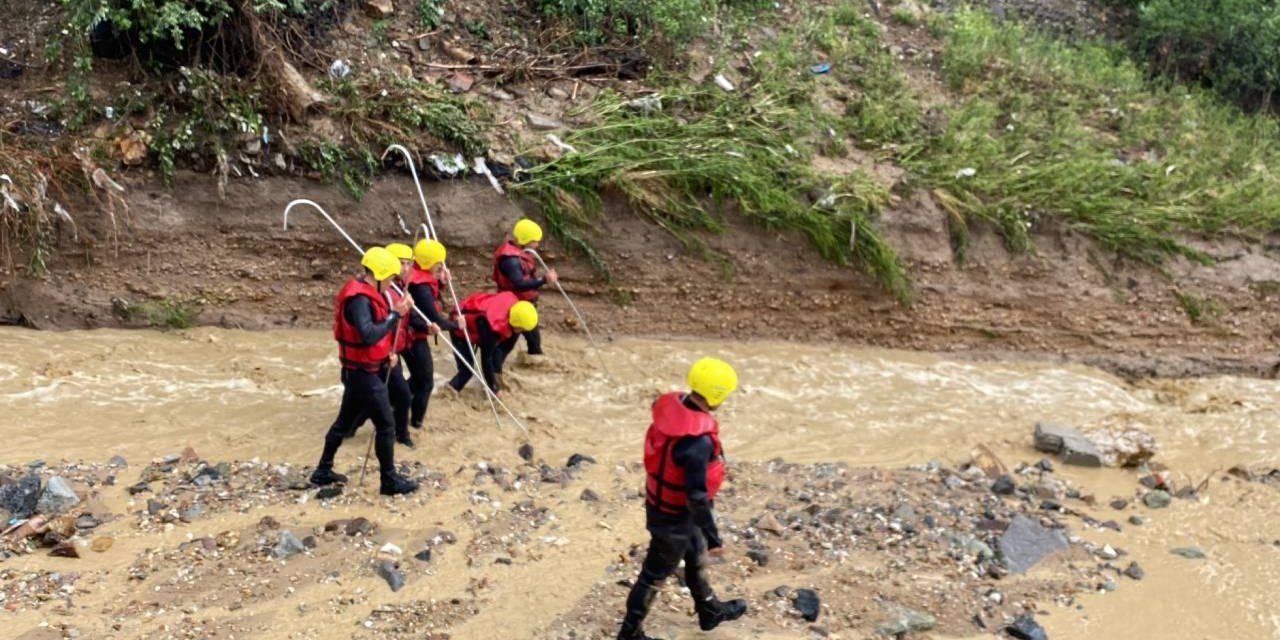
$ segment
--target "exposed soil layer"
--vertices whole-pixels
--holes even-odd
[[[899,202],[878,221],[881,230],[909,263],[916,296],[911,307],[900,306],[867,275],[820,259],[797,234],[774,232],[729,216],[725,232],[705,238],[721,259],[708,259],[615,203],[598,222],[595,241],[614,278],[609,284],[582,258],[564,255],[553,239],[543,249],[598,336],[631,335],[828,341],[996,357],[1012,354],[1086,362],[1130,377],[1199,375],[1215,372],[1273,376],[1280,281],[1280,239],[1196,245],[1219,260],[1211,267],[1173,259],[1160,270],[1127,262],[1068,230],[1038,234],[1035,253],[1015,255],[990,230],[973,229],[963,263],[951,251],[945,213],[924,193]],[[381,179],[360,203],[349,201],[336,189],[300,179],[280,178],[231,182],[222,201],[213,178],[187,174],[170,189],[145,176],[128,184],[130,211],[115,243],[107,220],[81,219],[75,236],[64,228],[44,278],[6,271],[0,284],[0,317],[5,322],[49,329],[162,324],[171,308],[199,308],[195,323],[247,328],[324,327],[330,324],[332,295],[357,265],[357,255],[338,233],[307,207],[295,208],[288,231],[281,228],[281,212],[291,199],[306,197],[322,204],[359,243],[406,240],[423,219],[412,180],[397,175]],[[491,252],[521,213],[519,206],[478,180],[426,184],[436,226],[447,245],[461,294],[490,286]],[[551,290],[542,300],[544,324],[552,333],[575,330],[567,305]],[[1195,323],[1177,298],[1179,292],[1214,301]]]

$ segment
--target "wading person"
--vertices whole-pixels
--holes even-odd
[[[501,390],[500,382],[504,361],[513,348],[520,334],[535,330],[538,323],[537,310],[530,302],[518,299],[513,292],[481,293],[472,295],[460,302],[461,319],[465,322],[470,345],[461,330],[452,331],[451,336],[455,348],[458,371],[448,385],[459,393],[472,377],[472,373],[463,363],[457,354],[467,357],[474,368],[474,349],[479,348],[481,365],[480,370],[489,389],[497,395]]]
[[[390,371],[387,386],[395,423],[395,441],[411,450],[416,447],[409,433],[409,416],[412,399],[411,388],[405,377],[402,358],[393,358],[393,365]],[[401,292],[407,295],[407,284],[414,262],[414,250],[404,243],[387,244],[386,249],[400,262],[400,270],[393,280]],[[417,314],[408,313],[401,317],[393,341],[393,352],[400,356],[409,348],[411,336],[410,324]],[[394,305],[402,294],[391,288],[388,293]]]
[[[338,294],[335,306],[334,336],[337,341],[344,390],[339,414],[326,435],[321,459],[311,477],[311,483],[322,486],[347,481],[346,476],[333,471],[334,459],[346,433],[368,418],[375,424],[374,446],[380,469],[380,492],[384,495],[409,493],[417,489],[418,484],[396,474],[394,467],[394,421],[385,379],[395,358],[392,344],[401,318],[412,309],[411,299],[406,297],[392,304],[386,296],[393,277],[400,272],[400,262],[384,248],[374,247],[365,253],[361,261],[364,272],[346,283]]]
[[[536,304],[540,289],[547,284],[556,284],[558,276],[554,270],[549,270],[544,277],[537,274],[537,263],[533,255],[526,250],[537,251],[544,232],[537,223],[528,219],[521,219],[514,226],[512,232],[513,240],[507,240],[495,250],[492,277],[499,291],[512,292],[521,300]],[[534,329],[524,333],[528,356],[539,356],[543,354],[539,330]]]
[[[721,556],[723,547],[713,513],[714,500],[725,474],[718,422],[711,414],[737,387],[737,375],[731,366],[717,359],[703,358],[693,364],[688,374],[689,393],[674,392],[660,396],[652,406],[652,422],[646,434],[644,453],[646,473],[646,524],[651,540],[640,574],[626,601],[626,613],[617,638],[621,640],[653,640],[643,633],[642,626],[659,585],[684,561],[685,581],[693,598],[701,630],[709,631],[723,622],[740,618],[746,611],[746,602],[740,599],[724,602],[717,600],[706,576],[706,555]]]
[[[425,239],[418,242],[413,249],[414,264],[409,273],[406,290],[412,298],[416,308],[422,310],[431,323],[415,314],[409,317],[409,333],[407,346],[401,355],[409,374],[408,384],[411,396],[407,418],[409,425],[417,430],[422,428],[430,396],[434,388],[432,354],[430,348],[429,338],[442,330],[455,331],[460,327],[442,312],[440,285],[447,282],[448,274],[442,268],[447,255],[445,246],[438,241]],[[397,426],[403,416],[397,413]]]

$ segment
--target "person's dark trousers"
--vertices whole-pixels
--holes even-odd
[[[390,403],[392,408],[395,427],[395,438],[399,440],[409,439],[408,427],[410,408],[412,396],[409,384],[405,379],[403,365],[398,362],[396,366],[391,369],[387,384]]]
[[[502,373],[506,361],[508,357],[516,348],[520,336],[516,335],[498,344],[494,353],[490,354],[492,369],[496,375]],[[527,335],[527,333],[521,333]]]
[[[448,384],[456,391],[461,391],[473,376],[466,364],[476,367],[475,348],[463,337],[452,335],[450,336],[455,352],[455,363],[458,371]],[[465,365],[462,357],[466,357]]]
[[[411,396],[409,422],[410,426],[419,427],[423,425],[430,397],[434,387],[433,378],[434,374],[432,356],[428,343],[425,339],[413,343],[410,348],[402,353],[402,358],[409,373],[408,383]]]
[[[382,476],[384,480],[394,474],[394,420],[390,403],[388,389],[383,377],[387,370],[385,366],[376,372],[353,369],[343,369],[341,378],[344,386],[343,396],[338,416],[326,434],[324,448],[318,467],[322,470],[332,470],[335,456],[347,432],[354,429],[367,418],[372,419],[375,428],[374,447]]]
[[[685,582],[697,607],[715,595],[706,577],[706,544],[702,533],[691,523],[675,525],[650,526],[651,541],[639,577],[630,592],[626,602],[626,613],[622,627],[622,637],[627,637],[641,626],[648,612],[659,585],[674,572],[682,559],[685,563]]]
[[[528,355],[543,355],[541,343],[540,327],[536,327],[531,331],[523,332],[527,349]]]

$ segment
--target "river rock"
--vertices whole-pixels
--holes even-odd
[[[302,552],[305,548],[302,542],[290,530],[285,530],[281,532],[278,542],[272,550],[272,555],[278,559],[284,559]]]
[[[526,443],[520,446],[517,453],[521,458],[527,462],[531,462],[534,455],[534,450],[532,446]]]
[[[749,549],[746,554],[747,557],[761,567],[768,565],[769,557],[767,551],[760,549]]]
[[[67,481],[59,476],[55,476],[50,479],[37,503],[37,511],[46,515],[58,514],[79,503],[80,499]]]
[[[334,498],[343,494],[343,486],[335,484],[319,489],[314,497],[319,500],[325,500]]]
[[[59,557],[76,558],[80,557],[79,551],[74,540],[66,540],[56,543],[49,553],[50,556]]]
[[[83,514],[75,519],[75,528],[84,530],[93,529],[101,525],[101,521],[92,515],[90,514]]]
[[[90,547],[94,552],[101,553],[105,552],[113,546],[114,540],[112,537],[106,536],[100,536],[93,539],[90,545]]]
[[[1146,574],[1137,562],[1131,562],[1123,573],[1132,579],[1137,580],[1142,580]]]
[[[1168,507],[1171,502],[1172,498],[1168,492],[1161,490],[1155,490],[1149,492],[1143,496],[1143,501],[1146,506],[1153,509],[1160,509]]]
[[[375,572],[386,581],[393,592],[397,592],[405,586],[406,579],[404,573],[398,569],[395,562],[391,560],[385,560],[378,562],[375,566]]]
[[[1072,465],[1094,467],[1102,467],[1102,455],[1086,435],[1071,427],[1046,423],[1036,423],[1034,435],[1035,448],[1042,451],[1060,454],[1063,462]]]
[[[1023,614],[1015,619],[1013,623],[1007,626],[1005,630],[1012,637],[1021,640],[1048,640],[1047,632],[1036,622],[1032,614]]]
[[[367,536],[371,534],[374,528],[373,523],[364,517],[358,517],[346,523],[345,532],[347,536],[357,536],[355,535]]]
[[[563,128],[563,124],[557,120],[531,112],[526,113],[526,120],[531,128],[535,130],[554,130]]]
[[[581,467],[585,464],[595,464],[596,460],[592,457],[584,454],[576,453],[571,455],[566,464],[566,467],[573,468]]]
[[[600,496],[596,492],[589,488],[582,490],[580,497],[581,501],[593,502],[597,502],[600,500]]]
[[[1181,547],[1171,549],[1171,553],[1189,559],[1202,559],[1206,558],[1206,554],[1198,548],[1194,547]]]
[[[1136,526],[1141,526],[1147,523],[1148,521],[1146,517],[1136,514],[1129,516],[1128,522]]]
[[[364,0],[363,5],[364,12],[371,18],[376,19],[382,19],[387,18],[394,14],[395,8],[391,0]]]
[[[812,622],[816,621],[820,613],[820,599],[818,595],[814,590],[802,588],[794,591],[793,605],[805,621]]]
[[[1014,480],[1008,475],[1000,475],[991,486],[991,491],[998,495],[1012,495],[1016,488]]]
[[[19,519],[25,519],[36,513],[38,502],[41,496],[41,483],[38,475],[31,474],[16,482],[0,487],[0,508],[11,513],[11,517]]]
[[[782,536],[785,529],[777,519],[770,513],[767,512],[757,519],[755,526],[759,530],[768,532],[778,536]]]
[[[1024,573],[1048,556],[1066,549],[1069,543],[1060,531],[1051,530],[1024,516],[1017,515],[999,539],[997,545],[1005,566],[1011,572],[1020,574]]]
[[[126,459],[118,455],[114,455],[116,456],[112,456],[108,462],[108,466],[117,468],[121,468],[129,466]]]
[[[881,603],[891,617],[877,626],[877,630],[880,634],[888,636],[899,636],[916,632],[928,631],[937,625],[937,620],[933,615],[915,610],[892,603]]]
[[[1133,428],[1107,429],[1089,433],[1088,438],[1101,453],[1108,464],[1123,467],[1137,467],[1149,461],[1157,452],[1157,444],[1154,437],[1147,433]]]
[[[415,554],[414,557],[417,560],[424,562],[430,562],[432,555],[431,549],[424,549]]]

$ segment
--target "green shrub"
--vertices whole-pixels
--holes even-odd
[[[1150,60],[1154,68],[1177,78],[1199,83],[1242,105],[1268,110],[1274,107],[1273,97],[1280,84],[1280,3],[1275,0],[1151,0],[1139,6],[1137,30],[1134,37],[1138,50]]]
[[[708,23],[707,16],[713,15],[717,4],[714,0],[536,0],[538,7],[543,13],[566,20],[576,26],[579,40],[589,43],[599,43],[616,39],[645,40],[660,36],[672,41],[685,41],[701,33]]]

